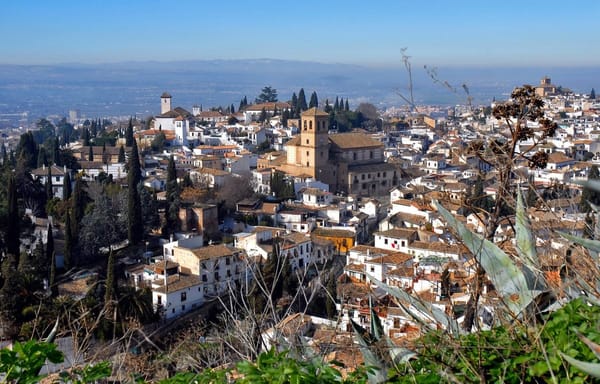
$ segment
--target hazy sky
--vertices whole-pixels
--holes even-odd
[[[600,2],[527,1],[393,0],[323,0],[265,1],[137,0],[10,0],[3,3],[0,13],[0,63],[25,64],[40,64],[70,62],[96,63],[121,61],[270,58],[373,65],[400,65],[401,59],[400,48],[407,47],[413,64],[430,63],[440,66],[600,66],[598,23],[600,16]]]

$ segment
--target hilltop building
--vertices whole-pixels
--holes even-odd
[[[386,163],[384,157],[384,144],[362,133],[352,133],[328,134],[329,114],[314,107],[302,113],[300,125],[300,134],[286,143],[287,158],[278,165],[277,169],[298,178],[313,178],[328,184],[331,191],[368,196],[387,194],[390,188],[398,184],[399,172],[393,164]]]
[[[154,117],[154,128],[158,130],[165,131],[165,136],[169,132],[173,132],[174,136],[173,145],[188,145],[187,137],[191,127],[194,127],[194,118],[192,114],[183,108],[179,107],[172,108],[171,102],[172,96],[166,92],[161,95],[161,114]]]

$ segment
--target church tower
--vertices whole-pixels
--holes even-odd
[[[329,114],[314,107],[305,111],[301,114],[300,131],[300,144],[297,148],[298,153],[296,157],[308,175],[318,180],[328,183],[330,180],[331,167],[328,163],[329,155],[328,123]]]
[[[171,111],[171,96],[169,93],[165,92],[161,95],[161,115],[170,111]]]

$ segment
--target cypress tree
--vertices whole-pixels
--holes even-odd
[[[56,257],[55,253],[53,253],[51,259],[49,278],[48,286],[50,290],[51,296],[51,297],[55,297],[58,296],[58,287],[56,281]]]
[[[311,96],[309,104],[309,108],[318,107],[318,99],[316,91],[313,91],[312,95],[311,93]]]
[[[339,110],[339,100],[337,96],[336,97],[335,102],[333,107],[333,111],[336,112]]]
[[[298,95],[298,99],[297,108],[298,114],[299,114],[308,109],[306,100],[305,93],[303,88],[301,88]]]
[[[17,263],[20,255],[20,219],[18,206],[15,176],[11,174],[8,181],[7,193],[8,197],[7,214],[7,222],[10,224],[6,230],[6,249],[8,254],[14,255]]]
[[[37,160],[37,168],[40,168],[44,166],[48,165],[48,162],[45,148],[42,146],[40,146],[38,151]]]
[[[52,184],[52,179],[51,166],[47,166],[47,173],[45,186],[46,196],[47,201],[51,200],[54,196]]]
[[[67,171],[63,179],[63,200],[65,201],[70,198],[72,191],[71,180],[69,171]]]
[[[82,145],[85,146],[89,146],[90,144],[90,134],[88,129],[87,127],[83,129],[82,136]]]
[[[330,276],[330,277],[326,287],[328,294],[326,298],[326,311],[328,319],[333,319],[337,312],[336,307],[337,291],[336,280],[334,276]]]
[[[116,290],[117,284],[115,273],[115,258],[114,253],[111,246],[108,259],[107,266],[105,294],[104,300],[106,305],[110,308],[112,307],[112,301],[116,296]]]
[[[595,90],[596,89],[592,88],[590,94],[590,99],[595,100],[596,98]]]
[[[346,98],[345,105],[345,110],[346,112],[350,111],[349,105],[348,98]]]
[[[88,149],[88,161],[92,162],[93,160],[94,162],[94,158],[92,146],[89,146]]]
[[[121,163],[125,163],[126,161],[125,153],[124,148],[121,144],[119,151],[118,158],[118,162]]]
[[[78,241],[79,231],[79,227],[84,216],[86,200],[83,189],[83,182],[82,178],[78,176],[75,181],[75,186],[72,194],[71,201],[72,216],[71,219],[71,227],[73,242],[75,245]]]
[[[127,129],[126,128],[125,139],[126,143],[124,144],[128,147],[131,147],[134,140],[133,133],[133,129],[132,118],[130,118],[129,121]]]
[[[106,148],[106,143],[104,140],[103,144],[102,153],[102,160],[103,164],[108,164],[108,156]]]
[[[39,263],[44,266],[44,270],[46,270],[48,264],[52,259],[55,252],[55,247],[53,235],[53,228],[51,224],[49,223],[48,227],[48,231],[46,249],[44,260],[41,261],[44,263]]]
[[[73,265],[72,253],[73,247],[73,239],[71,227],[71,213],[69,209],[67,209],[66,213],[65,226],[64,230],[65,232],[64,237],[65,235],[64,248],[64,267],[66,271],[70,270]]]
[[[131,155],[129,160],[128,181],[128,239],[131,245],[137,245],[141,240],[143,232],[143,227],[140,198],[138,191],[138,185],[141,181],[141,172],[138,151],[136,142],[134,141],[132,146]]]
[[[169,159],[167,170],[167,182],[166,189],[167,207],[165,229],[164,233],[172,233],[178,229],[179,225],[179,208],[180,204],[179,193],[179,186],[177,180],[176,170],[173,155]]]
[[[230,113],[233,114],[235,113],[235,109],[233,103],[230,105]]]
[[[58,136],[57,138],[56,136],[53,145],[53,147],[52,162],[58,166],[61,166],[62,164],[60,153],[60,149]]]
[[[596,205],[600,205],[600,193],[585,186],[582,192],[580,201],[579,205],[581,212],[587,213],[592,210],[589,202]],[[596,180],[600,179],[600,172],[597,166],[593,165],[590,169],[588,176],[588,180]]]

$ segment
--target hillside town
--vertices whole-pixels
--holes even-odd
[[[150,293],[155,329],[219,313],[232,314],[227,297],[240,296],[249,308],[272,306],[280,316],[264,322],[258,330],[265,350],[283,336],[292,344],[300,338],[349,367],[362,362],[352,338],[351,320],[364,327],[371,325],[371,305],[386,333],[398,345],[408,345],[419,336],[419,324],[389,298],[381,284],[399,288],[453,316],[461,324],[480,278],[476,258],[454,233],[436,207],[439,203],[470,230],[493,241],[509,254],[514,254],[514,214],[495,214],[496,196],[507,194],[498,164],[491,160],[494,151],[476,151],[476,143],[506,142],[511,128],[493,113],[504,99],[485,106],[394,108],[373,113],[373,105],[360,104],[350,111],[348,99],[320,101],[315,96],[301,108],[295,93],[291,101],[279,102],[273,89],[266,86],[256,103],[227,107],[177,106],[177,88],[156,96],[156,114],[145,120],[116,121],[73,119],[37,124],[40,130],[53,125],[55,153],[70,153],[68,160],[46,149],[29,171],[29,180],[40,184],[47,193],[46,214],[34,204],[24,204],[30,230],[20,232],[19,254],[33,257],[52,242],[52,268],[59,271],[53,281],[45,281],[42,289],[75,299],[85,298],[96,281],[89,276],[105,277],[107,256],[116,253],[118,285]],[[582,237],[593,231],[594,219],[581,183],[591,178],[600,178],[600,101],[592,94],[576,94],[544,77],[532,90],[543,103],[543,117],[525,123],[533,131],[544,128],[542,118],[555,124],[557,129],[545,137],[532,135],[518,142],[517,152],[530,157],[515,158],[508,186],[524,194],[537,248],[543,250],[542,269],[548,281],[556,281],[567,259],[582,250],[552,233],[560,232]],[[137,236],[111,228],[127,220],[128,205],[111,198],[102,190],[138,191],[144,229]],[[475,318],[480,327],[490,326],[498,296],[492,283],[485,279]],[[79,249],[69,245],[77,206],[64,203],[83,187],[87,192],[88,212],[80,212]],[[2,139],[4,165],[13,157],[18,165],[27,133],[16,129]],[[268,287],[267,265],[274,265],[284,288]],[[130,185],[133,158],[139,162],[140,187]],[[339,118],[353,113],[362,116],[360,126]],[[533,164],[530,155],[539,153],[543,161]],[[140,348],[151,348],[141,339]],[[5,338],[10,330],[3,324]],[[262,294],[266,301],[256,304]]]

